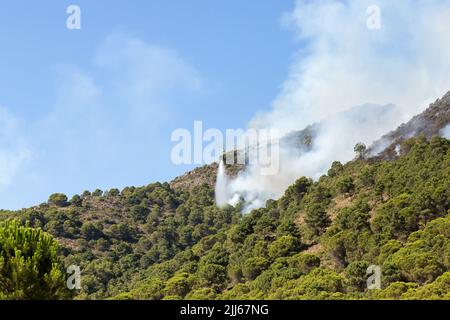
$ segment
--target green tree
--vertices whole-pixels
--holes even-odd
[[[102,237],[104,235],[103,234],[99,226],[95,224],[88,222],[87,222],[83,224],[81,228],[81,234],[88,240],[96,240]]]
[[[9,220],[0,223],[0,299],[60,299],[69,297],[61,265],[57,257],[57,252],[58,244],[51,236],[40,229],[35,229],[21,225],[17,220]]]
[[[213,289],[209,288],[199,288],[201,289],[197,289],[190,292],[185,298],[189,300],[215,300],[217,296],[217,294]]]
[[[136,205],[131,208],[131,214],[134,220],[139,222],[143,222],[147,220],[146,219],[150,211],[148,208],[141,205]]]
[[[136,240],[135,239],[136,234],[135,229],[127,224],[123,223],[119,223],[114,225],[109,229],[109,230],[108,234],[112,237],[120,240],[132,242]]]
[[[360,159],[362,159],[366,156],[367,152],[367,148],[365,144],[361,142],[360,142],[355,145],[354,150],[357,153],[357,157]]]
[[[242,268],[243,274],[247,279],[252,280],[254,279],[263,271],[270,265],[270,262],[266,259],[262,257],[253,257],[246,260]]]
[[[164,291],[163,291],[166,295],[171,296],[177,296],[184,297],[190,290],[192,283],[192,277],[187,273],[180,273],[175,275],[167,281]]]
[[[334,161],[331,166],[327,173],[329,177],[334,177],[338,175],[343,172],[344,167],[343,167],[342,163],[338,161]]]
[[[307,206],[305,221],[308,226],[314,235],[321,235],[324,231],[326,227],[330,225],[331,221],[322,203],[313,203]]]
[[[366,281],[368,276],[366,275],[367,269],[371,264],[366,261],[360,260],[362,261],[356,261],[351,263],[346,267],[345,271],[346,283],[348,287],[349,291],[353,291],[362,292],[366,289],[367,285]]]
[[[68,205],[68,199],[66,195],[61,193],[54,193],[49,197],[48,202],[51,206],[52,205],[59,207],[64,207]]]
[[[225,266],[214,264],[206,264],[199,267],[197,274],[198,278],[197,282],[198,282],[199,286],[206,287],[222,288],[227,278],[227,274]]]
[[[81,207],[82,205],[82,197],[77,194],[76,194],[71,198],[70,203],[70,204],[77,207]]]
[[[320,266],[320,258],[313,254],[307,253],[299,253],[295,255],[291,257],[290,257],[288,262],[290,266],[298,270],[303,274],[307,274],[308,273],[312,270]]]
[[[119,189],[115,188],[111,189],[108,192],[108,196],[111,197],[116,197],[120,195],[120,193]]]
[[[92,194],[92,196],[97,197],[101,197],[103,195],[103,191],[99,189],[96,189]]]
[[[280,257],[288,256],[298,252],[300,250],[301,246],[299,239],[289,235],[280,237],[271,244],[268,249],[269,256],[273,259]]]
[[[355,188],[354,182],[352,177],[350,176],[345,176],[338,180],[337,186],[339,190],[340,193],[344,194],[348,194],[353,192]]]
[[[370,227],[369,221],[370,217],[370,207],[366,199],[359,199],[356,204],[349,208],[345,208],[340,211],[337,217],[336,221],[336,225],[342,230],[351,229],[355,231],[361,231]]]

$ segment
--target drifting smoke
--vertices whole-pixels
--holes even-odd
[[[261,176],[256,165],[249,166],[234,179],[216,189],[216,194],[220,196],[220,203],[234,204],[238,198],[244,201],[244,212],[264,206],[267,199],[278,199],[288,186],[301,176],[307,176],[316,179],[326,172],[333,161],[347,162],[354,157],[353,147],[359,141],[368,145],[424,109],[430,103],[450,89],[450,43],[442,40],[450,38],[450,2],[437,0],[396,2],[385,0],[376,1],[381,8],[382,24],[381,30],[369,30],[366,26],[366,10],[372,1],[334,1],[330,0],[314,1],[300,0],[291,14],[287,15],[285,21],[297,31],[297,35],[302,44],[302,49],[290,69],[289,76],[283,85],[280,95],[274,101],[272,110],[255,116],[250,123],[251,128],[274,128],[285,134],[304,128],[313,123],[317,123],[311,147],[301,152],[286,143],[280,148],[279,173],[269,176]]]
[[[449,124],[441,130],[441,135],[446,138],[449,139],[450,139],[450,124]]]
[[[31,150],[22,137],[21,134],[22,127],[20,121],[14,116],[8,112],[8,110],[0,106],[0,191],[2,191],[13,181],[21,166],[29,160],[32,156]],[[10,143],[15,140],[14,144]]]
[[[286,188],[301,176],[307,176],[316,179],[327,172],[333,161],[345,162],[352,159],[355,155],[353,148],[357,142],[362,142],[368,145],[388,130],[394,128],[397,124],[399,109],[392,105],[381,106],[375,105],[364,105],[329,117],[314,125],[311,130],[312,142],[309,149],[301,148],[297,145],[282,139],[280,144],[279,161],[279,171],[272,175],[259,175],[259,165],[255,164],[247,167],[245,171],[241,172],[236,179],[228,180],[225,185],[222,171],[219,166],[216,189],[216,197],[220,198],[220,205],[227,203],[234,206],[236,199],[242,199],[244,203],[243,211],[248,212],[256,208],[262,207],[268,199],[277,199],[282,196]],[[223,201],[227,196],[229,200]]]

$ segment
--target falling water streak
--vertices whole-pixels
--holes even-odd
[[[222,207],[226,205],[228,201],[228,192],[227,190],[228,178],[225,171],[225,166],[222,158],[219,164],[216,181],[215,190],[215,198],[216,204],[218,207]]]

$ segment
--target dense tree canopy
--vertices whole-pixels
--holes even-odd
[[[367,159],[364,148],[355,149],[361,156],[344,165],[338,162],[333,163],[327,174],[315,181],[301,176],[278,201],[268,201],[266,206],[243,216],[239,207],[216,208],[214,201],[214,191],[210,185],[200,184],[189,189],[173,188],[167,183],[156,183],[141,187],[130,187],[120,190],[85,192],[69,201],[60,194],[53,195],[46,204],[16,212],[0,212],[0,221],[14,217],[23,223],[28,222],[30,227],[23,227],[17,222],[4,222],[0,228],[1,275],[0,282],[2,298],[63,297],[59,290],[62,279],[58,257],[65,266],[73,264],[81,266],[83,288],[76,292],[78,298],[162,299],[400,299],[449,298],[450,278],[450,140],[436,137],[430,140],[419,137],[403,142],[401,155],[391,161]],[[381,267],[381,290],[368,290],[366,272],[369,265]],[[47,295],[41,290],[27,291],[24,281],[34,282],[37,288],[46,288]],[[48,234],[34,228],[41,228],[59,240],[60,250]],[[18,229],[21,237],[11,237]]]

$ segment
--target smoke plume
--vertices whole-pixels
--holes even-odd
[[[255,166],[250,166],[235,179],[229,180],[219,193],[226,196],[229,204],[234,204],[239,197],[245,204],[244,212],[263,206],[267,200],[279,198],[287,187],[302,175],[316,179],[326,172],[333,161],[347,162],[354,157],[353,147],[358,141],[368,145],[424,109],[430,103],[450,89],[450,43],[444,39],[450,39],[450,2],[437,0],[396,2],[387,0],[377,1],[381,14],[381,30],[368,29],[366,23],[368,16],[366,11],[373,1],[338,1],[326,0],[316,1],[298,0],[294,11],[286,15],[283,21],[293,29],[301,47],[290,68],[288,77],[270,111],[259,113],[248,123],[251,128],[274,128],[285,134],[302,129],[313,123],[317,123],[311,147],[299,153],[294,147],[285,144],[280,152],[280,170],[275,176],[260,176]]]

